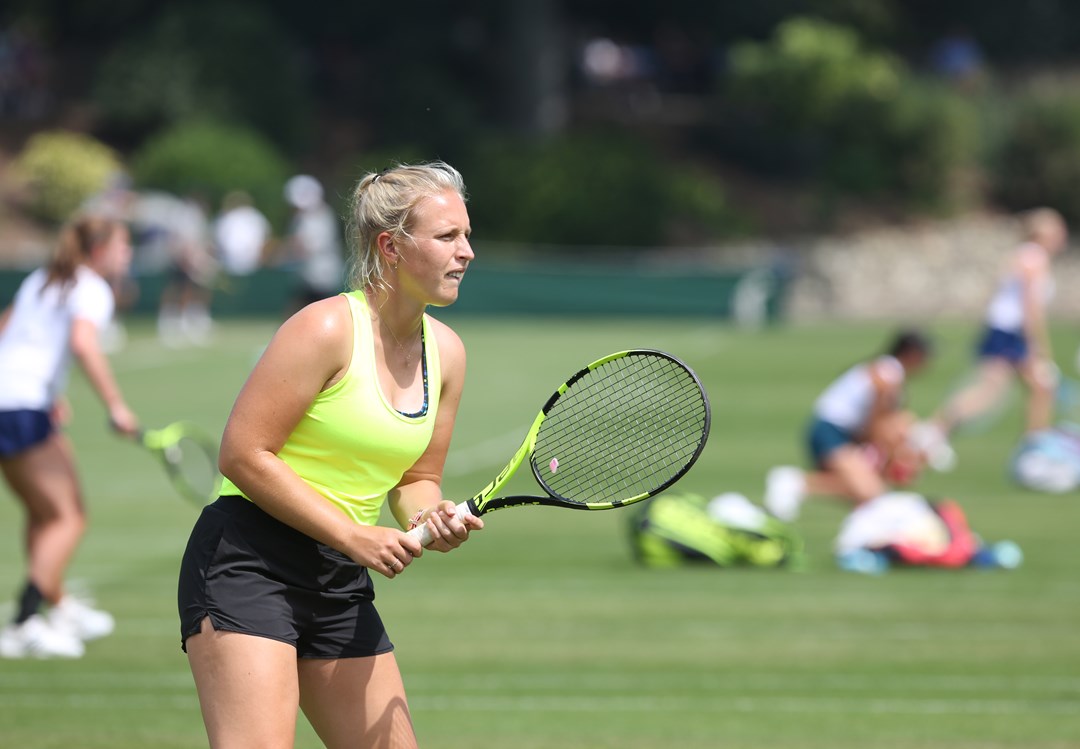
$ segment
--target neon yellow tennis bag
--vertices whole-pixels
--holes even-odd
[[[671,567],[702,562],[724,568],[741,566],[802,568],[805,560],[803,539],[791,526],[769,515],[742,495],[727,492],[709,500],[698,494],[669,492],[657,496],[632,509],[629,521],[629,537],[633,555],[638,562],[649,567]]]

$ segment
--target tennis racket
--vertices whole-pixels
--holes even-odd
[[[136,435],[136,442],[154,454],[161,462],[172,485],[183,498],[199,506],[204,505],[216,497],[221,481],[217,466],[217,441],[212,438],[209,433],[197,425],[189,422],[179,421],[158,429],[146,430]]]
[[[457,506],[458,518],[514,506],[543,505],[586,510],[605,510],[628,505],[651,497],[670,486],[689,470],[703,450],[709,432],[711,417],[709,398],[695,373],[677,358],[661,351],[640,349],[617,352],[591,363],[564,382],[544,405],[512,459],[482,491]],[[527,460],[544,495],[498,495],[520,466]],[[408,531],[425,546],[433,540],[426,524]]]

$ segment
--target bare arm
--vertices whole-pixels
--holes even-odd
[[[7,325],[9,319],[11,315],[12,308],[8,305],[0,314],[0,334],[2,334]]]
[[[84,318],[76,318],[72,324],[69,342],[72,352],[93,388],[107,409],[111,425],[126,435],[134,435],[138,428],[138,421],[126,405],[107,358],[101,347],[96,324]]]
[[[885,437],[888,431],[887,424],[891,416],[897,412],[899,407],[901,382],[885,373],[877,362],[870,365],[870,377],[873,388],[874,397],[869,418],[867,422],[868,436],[871,440],[877,442]]]
[[[352,321],[346,299],[334,297],[306,307],[282,325],[241,390],[224,429],[219,459],[220,471],[264,511],[318,541],[335,548],[362,565],[386,574],[386,564],[396,558],[403,566],[422,552],[418,543],[396,529],[359,525],[305,483],[277,454],[318,393],[341,378],[348,367],[352,345]]]
[[[1029,356],[1036,360],[1051,360],[1052,352],[1046,318],[1045,302],[1042,297],[1043,287],[1049,277],[1049,268],[1045,259],[1032,258],[1021,259],[1019,270],[1022,287],[1022,294],[1024,313],[1024,334],[1031,348]]]

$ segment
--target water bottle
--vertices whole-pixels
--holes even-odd
[[[973,557],[970,563],[971,566],[983,568],[1016,569],[1023,563],[1023,553],[1018,544],[1010,540],[1003,540],[990,545],[983,545]]]
[[[843,570],[862,574],[879,575],[887,571],[890,565],[888,558],[884,552],[863,548],[858,548],[837,554],[836,558],[838,566]]]

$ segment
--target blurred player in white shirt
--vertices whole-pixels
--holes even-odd
[[[18,599],[14,621],[0,632],[0,657],[79,657],[83,652],[82,641],[110,634],[113,628],[112,617],[65,593],[64,572],[86,529],[86,516],[70,442],[60,430],[69,413],[63,394],[71,358],[77,361],[107,410],[109,423],[120,432],[131,436],[138,432],[138,421],[126,404],[101,346],[100,336],[112,318],[115,302],[109,280],[125,275],[132,257],[127,227],[112,220],[84,216],[63,228],[55,254],[48,265],[31,273],[18,288],[13,304],[0,315],[0,471],[26,512],[27,581]]]
[[[254,272],[262,263],[264,250],[271,238],[271,226],[265,215],[253,206],[250,195],[236,191],[225,196],[221,212],[212,223],[212,237],[223,271],[232,276],[243,276]]]
[[[1015,376],[1019,377],[1028,389],[1026,432],[1032,433],[1052,427],[1058,371],[1054,361],[1047,322],[1047,308],[1055,290],[1051,267],[1053,259],[1065,249],[1068,237],[1067,227],[1059,212],[1041,207],[1022,216],[1026,239],[1011,255],[986,312],[983,334],[977,348],[978,361],[973,377],[946,401],[920,436],[933,461],[935,452],[948,456],[952,453],[947,439],[954,431],[993,411],[1001,405]]]

